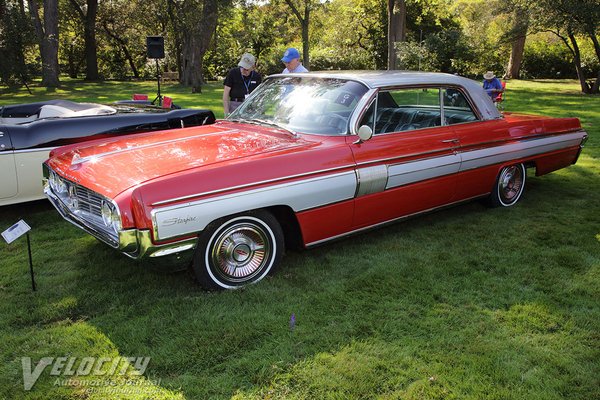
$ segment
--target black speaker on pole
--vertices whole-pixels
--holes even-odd
[[[156,59],[162,59],[165,57],[164,48],[164,36],[147,36],[146,40],[147,48],[147,58]]]

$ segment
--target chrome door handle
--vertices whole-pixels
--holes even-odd
[[[459,142],[459,140],[457,139],[450,139],[446,140],[442,140],[442,143],[449,143],[458,144]]]

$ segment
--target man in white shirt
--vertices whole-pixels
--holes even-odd
[[[290,73],[300,73],[309,72],[302,64],[300,61],[300,56],[299,51],[295,48],[288,48],[285,52],[281,61],[285,64],[286,68],[281,72],[285,74]]]

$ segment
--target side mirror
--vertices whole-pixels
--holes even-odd
[[[355,143],[360,143],[364,142],[368,140],[373,136],[373,133],[372,128],[366,125],[363,125],[359,127],[358,132],[359,140]]]

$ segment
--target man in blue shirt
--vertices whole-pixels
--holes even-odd
[[[281,60],[286,66],[282,73],[286,74],[287,73],[300,73],[309,72],[302,64],[300,61],[300,55],[298,50],[294,48],[288,48],[285,52],[283,57]]]
[[[494,101],[497,97],[503,90],[502,84],[492,71],[488,71],[483,75],[484,79],[483,84],[483,88],[491,98]]]

